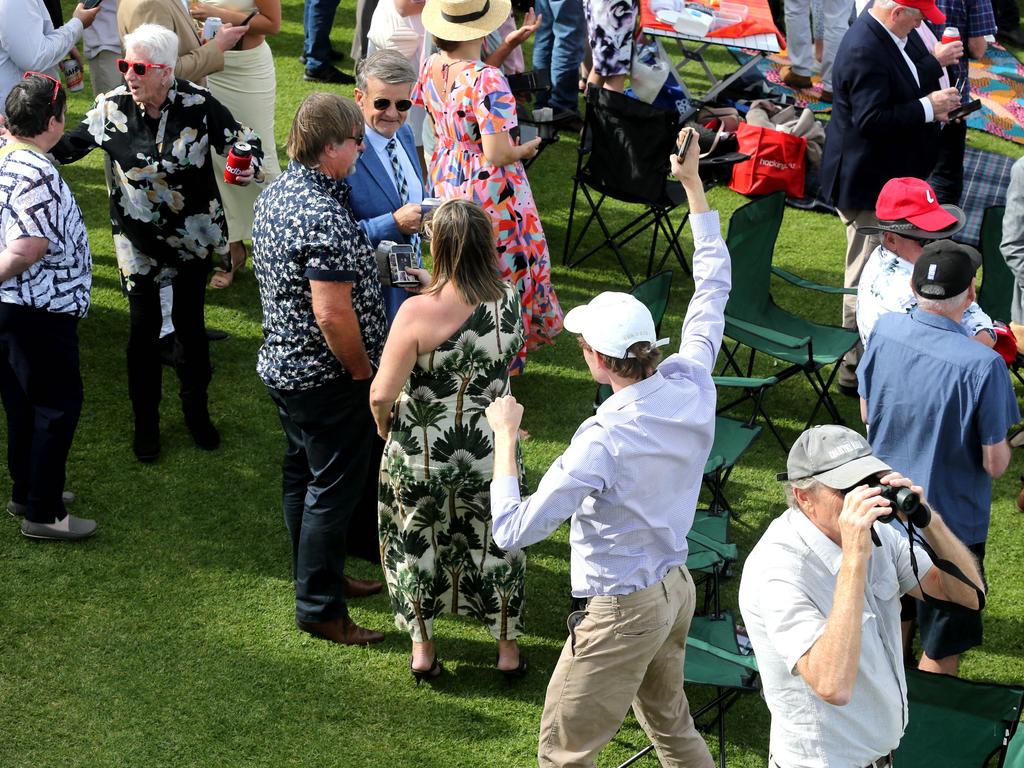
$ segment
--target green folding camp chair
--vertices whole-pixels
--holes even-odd
[[[725,512],[736,518],[740,517],[738,511],[730,505],[724,494],[724,487],[736,463],[762,431],[760,427],[720,416],[716,417],[714,441],[709,457],[704,468],[704,483],[711,495],[711,509]]]
[[[736,544],[729,541],[729,526],[730,516],[721,511],[697,509],[691,531],[687,534],[688,550],[686,566],[694,580],[695,587],[703,587],[703,608],[699,613],[706,615],[719,616],[722,612],[720,601],[720,581],[731,574],[731,567],[738,559],[738,552]]]
[[[1009,322],[1014,278],[1001,253],[1002,225],[1005,210],[1005,206],[992,206],[985,209],[982,221],[979,244],[982,257],[982,282],[977,294],[977,300],[980,307],[994,320]]]
[[[761,686],[756,659],[751,652],[742,652],[737,641],[735,618],[729,610],[716,617],[694,616],[687,639],[684,677],[685,685],[706,685],[715,687],[715,695],[711,701],[691,713],[698,729],[705,731],[717,727],[719,760],[720,768],[725,768],[726,713],[741,695],[759,691]],[[632,765],[655,748],[651,744],[618,767],[623,768]]]
[[[972,681],[908,668],[906,672],[909,706],[908,726],[894,757],[894,764],[901,768],[1004,768],[1008,744],[1016,731],[1024,703],[1024,687]]]
[[[650,311],[655,324],[656,334],[660,334],[661,324],[668,305],[673,275],[673,270],[664,270],[635,285],[631,288],[630,293],[647,307]],[[594,406],[594,412],[612,393],[611,386],[607,384],[599,384],[595,395]]]
[[[839,368],[836,364],[857,341],[857,333],[851,330],[815,323],[782,309],[774,302],[770,290],[770,278],[775,275],[801,287],[838,295],[853,292],[849,289],[819,285],[772,266],[772,257],[784,210],[784,195],[780,192],[750,202],[735,211],[730,220],[727,241],[733,264],[733,284],[725,314],[725,335],[736,343],[732,347],[723,344],[725,360],[721,374],[734,373],[739,376],[753,377],[755,355],[761,353],[790,364],[788,368],[773,375],[780,382],[800,373],[804,374],[817,396],[804,429],[812,425],[819,410],[824,407],[834,422],[843,423],[829,390]],[[738,359],[740,345],[748,347],[750,354],[744,371]],[[832,365],[832,373],[825,377],[821,371]]]
[[[980,249],[982,257],[982,282],[977,294],[978,305],[993,319],[1007,323],[1011,320],[1012,286],[1015,279],[1001,254],[1002,225],[1005,206],[992,206],[985,209],[982,222],[980,238]],[[1018,354],[1013,363],[1008,364],[1009,372],[1024,386],[1024,356]]]
[[[723,493],[724,485],[736,462],[759,433],[761,429],[750,424],[743,424],[727,419],[716,419],[716,432],[715,443],[704,470],[704,479],[712,497],[712,505],[732,511]],[[661,324],[668,305],[673,275],[672,270],[665,270],[632,287],[630,293],[647,306],[655,323],[656,332],[660,334]],[[611,387],[605,383],[597,386],[594,404],[594,412],[612,393]],[[753,386],[768,386],[775,379],[741,379],[737,377],[727,377],[730,382],[729,386],[743,386],[745,382],[754,382]],[[752,400],[756,403],[760,402],[759,397]]]
[[[1024,730],[1018,728],[1017,732],[1010,740],[1008,747],[1004,764],[1004,768],[1024,768]]]

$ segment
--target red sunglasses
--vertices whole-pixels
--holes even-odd
[[[151,63],[147,62],[131,61],[122,58],[116,60],[117,69],[122,74],[127,74],[130,68],[139,77],[145,76],[149,69],[169,69],[167,65]]]
[[[55,105],[60,89],[60,82],[50,75],[44,73],[33,71],[26,71],[22,79],[26,79],[33,76],[43,77],[53,83],[53,90],[50,101],[51,105]]]

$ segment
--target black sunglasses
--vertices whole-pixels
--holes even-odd
[[[387,110],[392,104],[392,100],[385,98],[377,98],[373,100],[373,106],[375,110],[382,111]],[[412,104],[411,100],[407,99],[401,99],[394,102],[395,109],[400,112],[406,112],[411,108]]]

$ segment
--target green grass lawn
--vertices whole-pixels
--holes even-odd
[[[69,485],[80,497],[73,511],[101,523],[96,538],[73,546],[25,540],[7,516],[0,551],[0,766],[503,766],[532,764],[547,679],[563,642],[568,601],[568,547],[565,527],[529,552],[527,634],[522,640],[532,670],[526,679],[511,687],[493,669],[495,646],[481,626],[449,617],[436,622],[437,643],[448,672],[435,686],[415,686],[407,671],[409,639],[396,630],[384,595],[353,604],[357,622],[388,633],[383,645],[348,649],[310,638],[294,629],[289,540],[280,514],[280,457],[285,443],[274,410],[255,372],[261,317],[255,281],[246,271],[229,291],[208,292],[207,323],[231,332],[230,340],[214,345],[211,411],[223,434],[222,449],[210,455],[193,447],[178,411],[174,376],[166,373],[162,457],[155,465],[140,465],[130,451],[131,426],[124,358],[128,321],[112,252],[99,152],[64,170],[87,217],[95,260],[94,307],[80,327],[86,402],[69,464]],[[986,643],[964,659],[964,676],[1007,682],[1024,680],[1024,590],[1017,569],[1024,558],[1022,519],[1014,507],[1021,461],[1017,458],[996,486],[988,562],[991,596],[986,615]],[[526,375],[513,383],[532,438],[523,446],[530,476],[540,477],[590,411],[594,390],[575,342],[566,334],[554,346],[531,353]],[[565,311],[602,290],[625,288],[612,258],[603,254],[571,271],[560,266],[577,142],[565,135],[529,171],[552,254],[553,281]],[[745,555],[784,503],[774,476],[784,465],[784,453],[768,436],[754,446],[730,481],[729,497],[744,514],[732,531]],[[840,283],[845,240],[839,219],[788,210],[776,253],[778,264],[822,281]],[[301,2],[288,0],[282,32],[273,40],[278,70],[277,139],[283,141],[298,102],[315,88],[301,81]],[[762,700],[745,696],[729,715],[728,764],[752,768],[766,763],[769,718]],[[808,409],[810,388],[794,379],[770,394],[769,407],[793,440]],[[779,284],[776,299],[828,323],[839,319],[835,297],[807,299]],[[630,717],[599,762],[615,766],[647,741]],[[677,269],[673,299],[662,330],[676,341],[692,283]],[[354,3],[345,0],[337,20],[335,44],[348,51]],[[745,200],[724,188],[710,193],[725,220]],[[971,132],[971,144],[1018,156],[1024,148]],[[377,569],[356,561],[351,570],[361,578],[380,577]],[[73,98],[68,122],[84,114],[87,98]],[[725,584],[725,605],[736,605],[736,577]],[[856,424],[854,402],[840,398],[844,418]],[[698,705],[708,694],[695,687],[688,694]],[[4,474],[0,500],[10,491]]]

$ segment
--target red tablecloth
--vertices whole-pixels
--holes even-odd
[[[747,18],[740,22],[708,33],[707,38],[738,38],[762,34],[773,34],[777,37],[780,47],[785,48],[785,39],[775,25],[767,0],[729,0],[735,3],[747,6],[748,10]],[[649,0],[640,0],[641,27],[674,32],[674,28],[659,21],[650,9]],[[701,0],[700,4],[705,5],[712,9],[717,8],[719,0]]]

